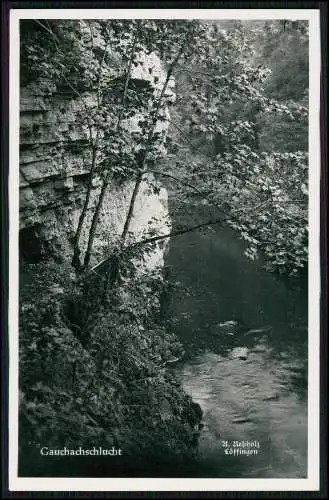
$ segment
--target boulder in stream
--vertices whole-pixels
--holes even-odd
[[[246,423],[250,423],[253,421],[250,418],[246,417],[238,417],[232,420],[233,425],[234,424],[241,424]]]
[[[244,335],[258,335],[266,333],[270,331],[271,329],[271,327],[267,326],[262,328],[256,329],[251,329],[247,331]]]
[[[239,359],[246,360],[248,357],[248,348],[246,347],[237,347],[231,350],[231,358],[234,359]]]
[[[276,401],[280,399],[280,395],[277,393],[273,393],[275,394],[269,394],[269,395],[264,397],[263,400],[264,401]]]
[[[213,325],[210,329],[210,333],[214,335],[233,335],[237,333],[238,323],[238,322],[233,320],[229,320],[229,321],[224,322]]]

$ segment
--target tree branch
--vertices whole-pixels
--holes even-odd
[[[179,126],[169,119],[168,118],[168,122],[172,124],[180,133],[184,138],[187,143],[191,146],[191,148],[198,152],[202,155],[214,161],[216,157],[208,154],[202,151],[196,146],[192,143],[185,133],[183,132]]]
[[[128,89],[133,61],[136,45],[139,38],[140,32],[140,28],[138,20],[131,50],[131,56],[128,64],[126,77],[124,89],[122,96],[121,105],[122,103],[122,108],[118,118],[118,121],[116,127],[116,131],[119,130],[120,124],[122,119],[123,113],[125,106]]]
[[[126,247],[127,249],[134,248],[159,241],[169,238],[177,236],[200,229],[204,227],[209,226],[220,224],[225,222],[227,218],[234,218],[234,214],[230,214],[226,213],[221,209],[223,214],[227,217],[223,217],[215,219],[211,219],[205,222],[192,226],[186,227],[180,230],[169,232],[169,233],[148,238],[131,244]],[[84,276],[84,278],[89,275],[89,272],[96,272],[96,269],[107,262],[109,262],[112,256],[107,257],[98,263],[87,272]],[[237,212],[245,212],[245,208],[243,207]],[[174,177],[170,175],[164,174],[163,175],[173,178]],[[262,240],[261,244],[265,243]],[[154,173],[160,173],[155,171],[154,171]],[[192,187],[191,185],[188,187]],[[260,205],[257,207],[258,209]]]
[[[97,97],[98,109],[100,106],[100,88],[102,73],[102,68],[105,61],[106,54],[109,41],[109,38],[107,38],[102,59],[100,64],[99,71],[98,80]]]
[[[234,81],[230,88],[233,94],[237,95],[245,103],[250,103],[250,90],[257,93],[256,94],[258,98],[260,95],[259,90],[254,86],[250,86],[247,90],[247,88],[242,91],[237,87],[234,87]],[[280,109],[280,102],[262,95],[263,103],[261,104],[262,108],[268,106]],[[193,75],[198,74],[204,75],[213,78],[216,75],[201,71],[193,70],[186,68],[181,68],[176,71],[176,73],[182,72]],[[219,87],[212,83],[208,80],[204,79],[194,76],[205,84],[214,89],[218,92]],[[298,113],[294,114],[294,110],[288,110],[288,111],[284,108],[283,110],[287,116],[293,115],[298,117]],[[232,77],[228,74],[223,76],[232,80]],[[249,95],[246,95],[248,91]],[[256,97],[253,94],[252,97]]]
[[[145,170],[145,166],[146,160],[150,151],[152,140],[154,133],[160,109],[164,95],[174,68],[175,67],[183,52],[187,42],[188,37],[186,37],[179,50],[176,56],[170,66],[167,72],[166,78],[156,105],[153,117],[153,123],[149,131],[148,137],[146,142],[145,151],[142,160],[140,164],[140,173],[137,178],[132,195],[128,211],[121,238],[123,243],[124,242],[128,233],[130,225],[134,210],[135,203],[139,189],[142,179],[143,174]]]
[[[173,175],[158,171],[154,170],[148,170],[148,171],[144,173],[152,173],[160,175],[166,177],[170,178],[183,185],[190,188],[191,189],[198,193],[201,197],[207,201],[212,205],[227,215],[223,210],[220,205],[206,197],[203,192],[191,184],[174,176]]]
[[[96,209],[93,215],[92,222],[90,227],[88,239],[87,248],[84,259],[84,266],[87,267],[90,261],[93,244],[96,232],[96,230],[102,207],[106,191],[110,181],[110,169],[106,174],[103,182]],[[138,22],[131,50],[130,58],[128,65],[124,88],[122,96],[122,108],[117,121],[115,132],[117,132],[119,129],[123,114],[124,109],[126,102],[127,92],[131,74],[131,70],[134,57],[135,51],[136,46],[139,35],[139,24]]]
[[[176,231],[168,233],[164,235],[155,236],[150,238],[147,238],[138,242],[133,243],[125,248],[128,249],[163,240],[168,238],[178,236],[190,232],[194,231],[207,226],[214,225],[222,223],[225,220],[221,218],[221,219],[210,220],[206,222],[193,226],[189,227]],[[83,279],[90,274],[88,273],[94,272],[99,267],[112,259],[112,255],[107,257],[88,270],[89,271],[84,274]]]
[[[220,218],[219,219],[211,220],[206,221],[197,225],[184,228],[183,229],[162,235],[156,236],[142,240],[131,245],[126,248],[131,248],[163,240],[168,238],[178,236],[190,232],[197,230],[203,227],[220,224],[226,219]]]
[[[56,49],[58,49],[57,44],[59,41],[56,36],[53,32],[50,27],[43,24],[40,20],[36,19],[34,19],[35,22],[50,34],[53,39],[54,42],[56,46]]]
[[[89,22],[88,20],[87,23],[89,28],[91,41],[91,48],[93,52],[94,46],[94,38],[92,29],[91,24],[90,20]]]
[[[93,142],[92,131],[88,111],[89,113],[89,109],[87,104],[85,100],[79,91],[74,87],[66,76],[62,69],[60,71],[61,75],[64,80],[69,87],[76,96],[79,97],[86,111],[86,117],[88,125],[89,133],[91,142]],[[51,36],[56,49],[56,50],[60,56],[61,52],[57,44],[58,40],[51,28],[44,25],[39,20],[35,19],[34,21],[50,34]]]

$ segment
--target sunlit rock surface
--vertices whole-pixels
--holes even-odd
[[[91,158],[91,148],[87,141],[88,135],[86,128],[79,124],[78,115],[82,105],[80,100],[74,96],[63,94],[48,82],[37,81],[21,88],[20,105],[20,203],[21,257],[29,259],[30,249],[35,247],[34,258],[54,257],[60,260],[71,260],[73,250],[73,239],[86,195]],[[167,193],[153,174],[148,174],[141,183],[130,228],[130,238],[135,239],[157,234],[167,234],[170,229]],[[134,187],[134,181],[128,181],[120,185],[110,184],[104,199],[94,242],[92,264],[96,263],[103,258],[122,233]],[[142,81],[152,86],[154,96],[159,96],[166,77],[165,72],[158,57],[154,54],[140,53],[132,70],[131,78],[135,81]],[[86,249],[91,222],[101,188],[101,180],[95,176],[80,243],[82,255]],[[144,261],[148,267],[162,266],[166,241],[155,248],[154,252],[146,257]],[[159,151],[165,154],[164,141],[168,126],[169,112],[167,108],[163,112],[166,119],[158,122],[156,130],[159,134]],[[138,131],[139,114],[122,124],[131,132]],[[165,96],[168,103],[174,100],[174,81],[170,80]],[[84,99],[91,104],[95,96],[85,94]]]

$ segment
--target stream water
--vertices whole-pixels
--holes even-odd
[[[172,279],[180,282],[180,286],[172,294],[168,308],[171,324],[184,345],[187,354],[174,370],[186,390],[201,407],[203,412],[203,427],[199,442],[199,461],[195,470],[190,472],[192,477],[288,478],[301,478],[307,476],[307,290],[290,285],[262,268],[262,261],[251,261],[244,256],[245,245],[234,232],[227,228],[214,228],[203,231],[191,232],[172,239],[167,260]],[[247,349],[246,360],[233,356],[239,346]]]

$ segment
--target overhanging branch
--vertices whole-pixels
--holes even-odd
[[[216,157],[208,154],[202,151],[196,146],[195,146],[187,136],[182,130],[179,126],[169,119],[166,120],[173,125],[180,133],[185,140],[191,147],[193,149],[198,152],[202,155],[214,161]]]
[[[214,201],[205,196],[204,193],[193,185],[174,176],[173,175],[158,171],[154,170],[148,170],[148,171],[144,173],[152,173],[156,174],[172,179],[181,184],[184,186],[188,187],[198,193],[202,198],[210,203],[210,204],[218,209],[226,215],[227,215],[224,211],[222,207]]]
[[[132,248],[159,241],[169,238],[181,235],[190,232],[197,230],[203,227],[220,224],[224,222],[224,218],[219,218],[214,220],[209,220],[205,222],[198,224],[194,226],[186,227],[180,230],[171,232],[164,235],[155,236],[150,238],[148,238],[132,244],[126,248]]]
[[[214,225],[222,223],[226,219],[220,218],[211,220],[192,226],[183,228],[183,229],[152,237],[133,243],[127,246],[126,249],[137,248],[138,246],[142,246],[146,244],[152,243],[163,240],[169,238],[177,236],[200,229],[207,226]],[[111,260],[112,256],[109,256],[104,259],[84,273],[83,278],[89,275],[90,272],[95,272],[97,268]]]

